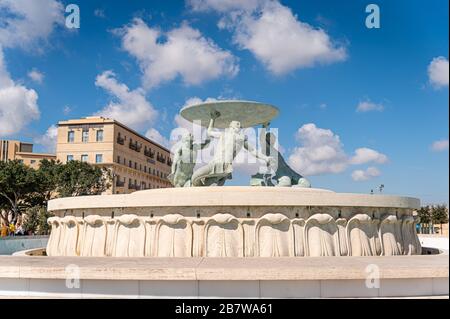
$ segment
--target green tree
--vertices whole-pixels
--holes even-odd
[[[35,170],[26,166],[22,163],[16,160],[12,161],[0,162],[0,192],[1,204],[3,208],[0,212],[1,218],[6,224],[16,222],[18,217],[30,206],[29,198],[36,191],[36,174]],[[11,220],[7,217],[11,215]]]
[[[23,226],[26,233],[30,233],[38,235],[47,235],[50,231],[50,227],[47,222],[47,219],[52,216],[45,207],[41,206],[34,206],[25,212],[26,217]]]
[[[419,218],[420,216],[420,223],[428,224],[431,221],[430,206],[423,206],[417,211]]]
[[[423,228],[424,224],[430,224],[431,222],[431,211],[430,206],[422,206],[417,212],[420,219],[421,229]]]
[[[61,162],[53,160],[45,159],[41,161],[39,168],[36,172],[36,181],[37,187],[34,196],[30,200],[34,201],[32,206],[46,206],[48,201],[58,195],[57,192],[60,176],[64,166]]]
[[[442,205],[437,205],[432,207],[431,212],[431,219],[434,224],[440,224],[440,229],[442,233],[442,224],[448,223],[449,222],[449,218],[447,206],[444,204]]]
[[[46,215],[42,212],[37,215],[35,211],[29,209],[33,207],[40,211],[46,207],[49,200],[55,197],[64,197],[100,194],[110,186],[111,175],[108,169],[103,169],[83,162],[75,161],[71,161],[64,165],[59,162],[43,160],[37,170],[31,168],[18,161],[14,161],[0,162],[0,219],[7,224],[12,223],[16,223],[18,217],[26,211],[32,214],[29,218],[28,224],[30,228],[34,228],[35,219]],[[45,229],[45,223],[36,229]]]
[[[64,197],[88,195],[95,195],[100,194],[106,190],[110,185],[111,176],[109,172],[106,168],[102,169],[84,162],[76,161],[69,161],[67,164],[63,165],[59,171],[57,185],[57,191],[60,197]]]

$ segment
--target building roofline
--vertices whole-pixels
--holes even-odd
[[[86,118],[73,119],[65,121],[60,121],[58,122],[58,126],[67,126],[73,124],[78,121],[87,120],[92,120],[92,122],[99,121],[98,123],[116,124],[123,128],[124,129],[134,134],[152,144],[166,151],[170,154],[171,152],[168,148],[148,138],[127,126],[118,121],[114,119],[101,117],[84,117]]]

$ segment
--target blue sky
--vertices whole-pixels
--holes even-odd
[[[50,128],[60,120],[97,114],[110,115],[162,143],[169,139],[172,130],[183,123],[175,116],[183,105],[208,98],[253,100],[277,105],[281,112],[271,125],[279,129],[279,138],[285,157],[300,173],[308,176],[314,187],[327,188],[337,191],[366,193],[384,183],[384,193],[417,196],[425,203],[448,202],[449,184],[448,160],[448,1],[375,1],[380,9],[380,29],[368,29],[365,25],[367,1],[270,1],[262,0],[114,1],[0,0],[0,111],[0,138],[12,138],[36,142],[36,151],[49,151],[54,143],[54,131]],[[64,24],[64,9],[71,2],[80,7],[81,20],[80,29],[68,29]],[[248,184],[248,176],[241,172],[233,183]]]

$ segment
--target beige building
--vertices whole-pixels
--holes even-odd
[[[52,154],[36,153],[33,152],[33,144],[21,142],[16,140],[0,140],[0,161],[5,162],[9,160],[18,160],[29,166],[33,168],[38,168],[41,160],[46,159],[51,160],[56,159],[56,155]]]
[[[68,120],[58,122],[57,153],[57,159],[63,163],[72,160],[78,160],[109,168],[113,177],[112,187],[105,193],[114,194],[130,193],[134,191],[144,189],[172,187],[167,178],[171,168],[170,150],[150,140],[115,120],[101,117],[87,117],[85,118]]]

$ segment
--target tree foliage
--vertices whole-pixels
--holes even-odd
[[[431,222],[431,211],[430,206],[422,206],[417,212],[420,219],[420,223],[423,224],[427,224]]]
[[[71,161],[65,164],[52,160],[43,160],[37,170],[33,169],[16,160],[14,161],[0,162],[0,217],[7,224],[11,222],[15,223],[18,217],[28,210],[33,207],[46,207],[48,200],[58,197],[63,197],[100,194],[109,187],[109,182],[111,178],[108,170],[82,162],[76,161]]]
[[[417,211],[420,218],[420,224],[427,224],[430,230],[430,234],[434,232],[433,224],[440,224],[442,229],[442,224],[449,223],[449,214],[447,206],[444,204],[440,205],[428,205],[422,207]]]
[[[449,222],[449,218],[447,206],[445,205],[436,205],[435,207],[434,205],[431,211],[431,218],[433,223],[437,224],[441,224],[441,225]]]
[[[109,187],[109,172],[105,169],[101,169],[97,166],[93,166],[87,163],[78,161],[68,161],[59,172],[57,186],[57,190],[61,197],[79,196],[86,195],[95,195],[100,194]]]
[[[27,166],[16,160],[12,161],[4,162],[0,162],[0,196],[3,200],[2,204],[3,208],[1,215],[2,220],[8,224],[8,215],[12,215],[12,222],[15,223],[18,216],[22,214],[23,211],[30,207],[30,199],[37,190],[37,185],[35,175],[35,171]]]
[[[47,219],[53,215],[47,211],[46,207],[39,206],[35,206],[26,211],[26,218],[23,224],[24,229],[26,233],[32,232],[30,233],[37,235],[48,235],[50,232],[50,227],[47,222]]]

